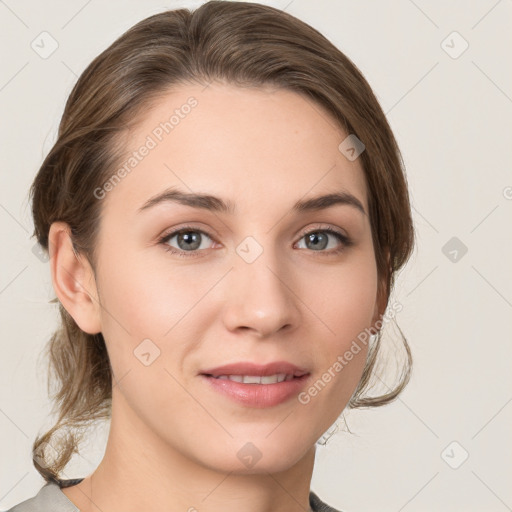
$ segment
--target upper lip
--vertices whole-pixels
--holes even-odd
[[[217,377],[223,375],[234,375],[257,376],[267,376],[277,374],[282,374],[291,375],[298,377],[310,373],[305,369],[297,366],[285,361],[277,361],[262,365],[260,365],[250,362],[237,362],[201,371],[201,374]]]

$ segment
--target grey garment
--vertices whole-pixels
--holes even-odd
[[[83,478],[76,479],[60,480],[58,484],[54,482],[49,482],[44,485],[35,496],[20,503],[11,508],[6,512],[81,512],[67,497],[60,489],[63,487],[67,487],[78,484]],[[314,492],[310,491],[310,505],[313,512],[342,512],[335,509],[324,503],[320,499]]]
[[[81,512],[67,497],[60,489],[61,488],[77,484],[83,480],[83,478],[78,479],[61,480],[58,484],[54,482],[49,482],[44,485],[35,496],[20,503],[11,508],[6,512]]]
[[[313,512],[344,512],[333,508],[327,504],[320,500],[320,498],[312,491],[310,491],[309,498],[310,506]]]

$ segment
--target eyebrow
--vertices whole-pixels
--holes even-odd
[[[163,203],[175,202],[195,208],[203,209],[215,212],[224,213],[233,215],[236,210],[235,204],[231,201],[227,201],[215,196],[207,194],[191,193],[187,193],[175,188],[169,188],[150,198],[138,209],[138,213]],[[298,201],[293,205],[292,210],[298,213],[321,210],[337,205],[345,205],[353,207],[361,213],[366,216],[367,214],[360,200],[350,193],[346,192],[341,192],[337,193],[332,193]]]

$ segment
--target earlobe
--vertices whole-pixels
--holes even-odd
[[[54,290],[61,304],[85,333],[94,334],[101,332],[100,306],[94,274],[91,266],[86,257],[75,253],[72,244],[70,226],[63,222],[55,222],[50,226],[49,237],[49,246],[50,268]]]

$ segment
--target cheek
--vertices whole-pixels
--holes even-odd
[[[186,342],[189,338],[183,330],[200,293],[198,286],[190,286],[190,281],[179,268],[173,269],[169,266],[164,269],[149,265],[141,260],[124,258],[120,262],[102,266],[100,296],[102,304],[102,332],[106,342],[115,379],[120,382],[120,388],[125,398],[141,417],[150,416],[149,411],[169,409],[169,397],[172,397],[174,407],[185,406],[190,398],[170,375],[174,373],[172,361],[180,359],[182,353],[187,350]],[[204,284],[206,291],[208,283]]]
[[[377,269],[373,258],[361,257],[356,263],[340,267],[340,271],[334,274],[331,272],[329,281],[325,280],[326,285],[321,294],[318,288],[313,303],[315,307],[314,311],[325,324],[323,330],[325,334],[321,344],[322,354],[319,358],[319,379],[311,392],[310,396],[322,395],[317,402],[317,406],[335,410],[339,404],[347,404],[361,377],[367,357],[370,330],[375,312],[377,288]],[[325,387],[329,391],[320,393]]]
[[[377,288],[376,269],[370,265],[362,265],[358,268],[352,267],[349,272],[341,272],[336,278],[332,279],[324,294],[318,294],[316,311],[327,327],[322,326],[324,334],[316,352],[317,364],[317,373],[309,385],[299,397],[299,402],[304,405],[311,415],[317,415],[325,418],[326,425],[332,424],[339,416],[348,403],[360,381],[368,354],[369,331],[374,316]]]
[[[133,258],[122,263],[104,267],[100,278],[103,286],[100,290],[100,296],[104,307],[102,311],[102,332],[107,344],[111,364],[116,378],[121,378],[129,372],[131,378],[145,385],[137,388],[135,394],[144,389],[153,387],[158,378],[171,379],[165,371],[180,371],[188,353],[196,349],[204,327],[213,321],[218,307],[212,305],[212,296],[208,291],[214,286],[222,272],[212,271],[204,275],[180,265],[151,265]],[[169,385],[179,396],[180,391],[173,380]],[[143,364],[151,362],[148,367]]]
[[[315,279],[316,284],[314,293],[309,292],[308,304],[312,304],[311,309],[314,314],[325,323],[326,339],[332,341],[328,344],[332,349],[343,350],[345,346],[350,346],[352,340],[371,326],[375,312],[377,296],[377,271],[374,259],[367,256],[361,258],[350,264],[340,266],[339,271],[335,272],[332,271]]]
[[[149,338],[162,341],[166,335],[170,336],[173,328],[192,310],[201,296],[205,295],[212,284],[207,280],[197,280],[197,276],[185,271],[178,266],[173,267],[169,265],[162,267],[151,265],[141,259],[124,260],[121,264],[116,264],[104,269],[101,278],[103,284],[100,295],[104,306],[103,317],[106,330],[112,330],[126,338],[128,334],[134,341]]]

